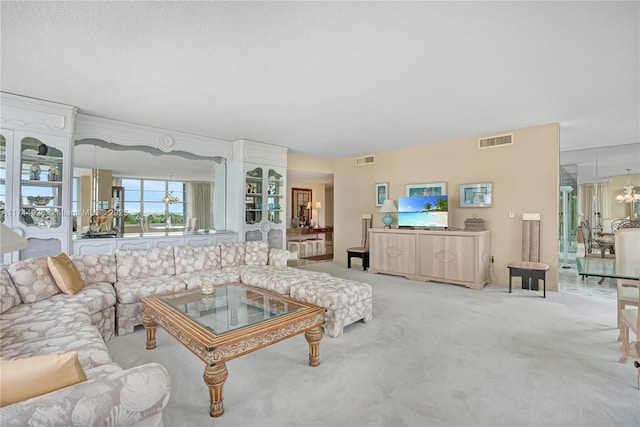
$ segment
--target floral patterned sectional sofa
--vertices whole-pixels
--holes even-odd
[[[360,320],[367,323],[372,317],[372,290],[369,284],[337,278],[324,273],[308,271],[287,267],[288,251],[281,249],[269,249],[266,242],[243,242],[201,247],[172,247],[143,250],[121,250],[108,254],[70,257],[85,283],[75,295],[62,293],[48,267],[47,258],[33,258],[0,268],[0,358],[5,359],[77,351],[79,360],[88,380],[62,389],[0,408],[0,417],[3,425],[116,425],[161,425],[161,415],[169,397],[170,381],[167,371],[160,365],[152,363],[125,370],[111,360],[105,342],[114,336],[133,332],[135,326],[142,325],[142,297],[187,289],[198,289],[205,283],[218,284],[240,282],[276,292],[326,308],[324,329],[328,336],[339,337],[345,326]]]

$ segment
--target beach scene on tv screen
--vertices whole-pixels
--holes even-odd
[[[402,197],[398,199],[398,222],[399,226],[421,227],[448,227],[448,202],[446,196],[422,196],[420,197]]]

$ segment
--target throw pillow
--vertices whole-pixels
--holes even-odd
[[[244,242],[226,242],[224,243],[220,243],[217,247],[220,253],[221,266],[222,268],[229,267],[235,267],[244,265],[245,253]]]
[[[245,265],[252,266],[264,266],[268,264],[269,247],[267,241],[249,241],[245,243],[245,257],[244,259]]]
[[[77,352],[67,352],[69,353],[43,355],[26,358],[4,359],[0,360],[0,407],[8,405],[42,395],[87,380],[86,374],[79,362]]]
[[[60,290],[66,294],[72,295],[78,293],[85,284],[76,266],[64,252],[59,255],[47,258],[47,263],[56,283]]]

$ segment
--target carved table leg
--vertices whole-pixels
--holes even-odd
[[[228,371],[224,362],[220,362],[212,365],[206,365],[204,373],[204,380],[209,388],[210,398],[210,417],[219,417],[224,413],[223,400],[223,387],[228,375]]]
[[[319,343],[323,336],[322,328],[319,326],[315,328],[305,332],[305,337],[309,345],[309,365],[313,367],[317,367],[320,363],[319,352]]]
[[[145,328],[147,336],[146,347],[147,350],[156,349],[156,323],[152,320],[150,316],[147,315],[146,310],[144,310],[143,325]]]

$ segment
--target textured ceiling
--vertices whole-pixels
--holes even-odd
[[[82,113],[230,140],[250,139],[289,147],[292,153],[333,158],[368,154],[398,147],[437,142],[554,122],[560,123],[561,151],[640,142],[640,3],[634,2],[221,2],[1,2],[1,91],[76,105]]]

